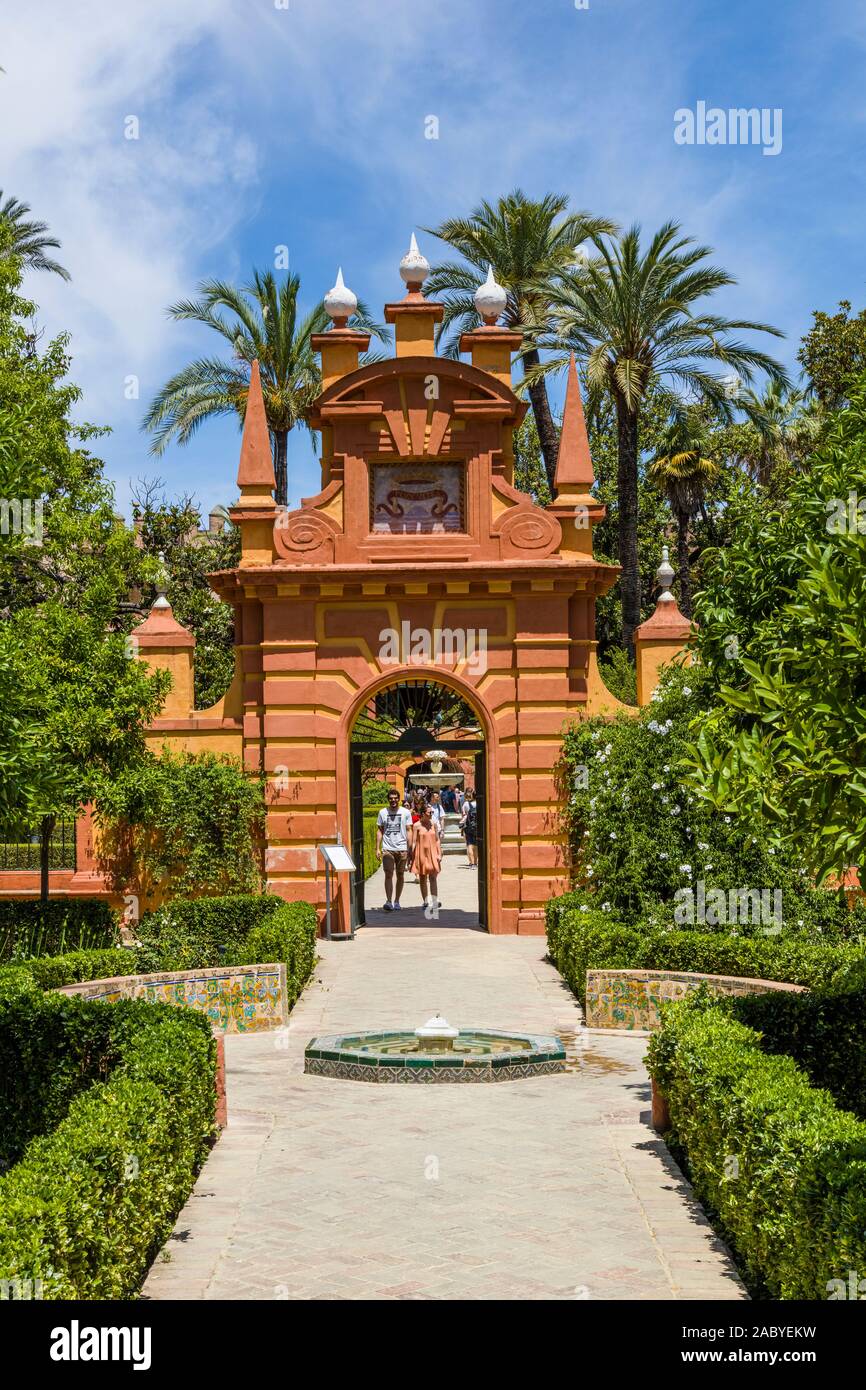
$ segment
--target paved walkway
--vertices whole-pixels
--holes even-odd
[[[323,943],[317,972],[283,1033],[226,1038],[229,1121],[146,1284],[143,1296],[155,1299],[739,1299],[747,1297],[724,1250],[650,1123],[643,1039],[586,1033],[579,1007],[545,958],[542,938],[499,937],[408,918],[399,923],[362,928],[354,942]],[[352,1029],[415,1026],[438,1009],[455,1024],[562,1034],[571,1059],[568,1073],[533,1080],[467,1087],[384,1087],[303,1075],[303,1047],[312,1035]]]
[[[461,855],[450,854],[443,857],[443,866],[437,882],[437,893],[440,904],[436,921],[440,927],[478,930],[478,871],[470,867],[464,851]],[[435,924],[424,916],[420,888],[417,878],[410,874],[406,876],[399,912],[387,912],[383,910],[385,898],[384,872],[381,865],[365,884],[365,914],[368,927],[428,927]]]

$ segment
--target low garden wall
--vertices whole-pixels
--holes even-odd
[[[805,993],[805,986],[753,978],[660,970],[613,969],[587,971],[585,1017],[586,1025],[591,1028],[623,1030],[655,1031],[660,1025],[660,1005],[677,1000],[705,984],[713,994],[738,996],[776,991]]]
[[[58,992],[87,999],[114,1003],[122,999],[136,999],[188,1008],[205,1016],[213,1029],[222,1033],[252,1033],[280,1027],[288,1021],[288,1002],[285,964],[277,962],[242,966],[229,966],[182,971],[169,971],[143,975],[117,976],[63,986]]]

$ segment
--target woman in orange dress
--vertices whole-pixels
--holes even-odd
[[[414,826],[413,861],[413,868],[418,876],[424,907],[431,910],[438,909],[439,904],[437,899],[438,875],[441,869],[441,846],[437,828],[432,819],[429,806],[425,806],[421,812],[420,819]]]

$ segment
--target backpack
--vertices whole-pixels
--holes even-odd
[[[471,803],[467,814],[465,826],[470,833],[476,833],[477,829],[477,804]]]

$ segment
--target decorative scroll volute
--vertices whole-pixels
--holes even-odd
[[[332,564],[335,556],[335,538],[340,532],[336,522],[326,515],[314,509],[303,509],[279,515],[274,527],[274,542],[276,551],[281,558],[291,563]]]

